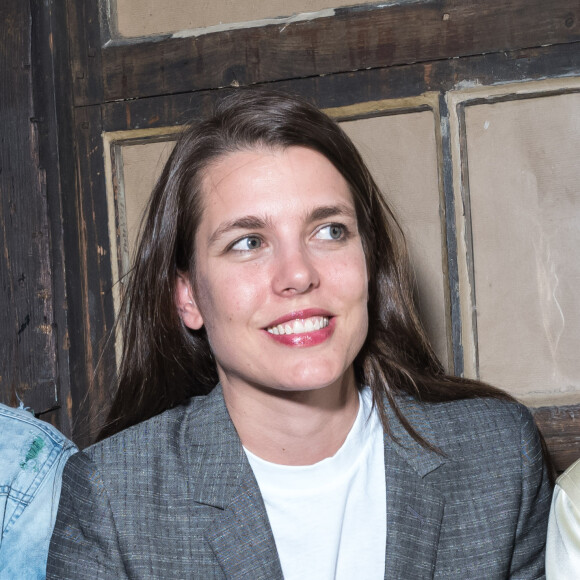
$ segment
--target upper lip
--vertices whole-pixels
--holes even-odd
[[[326,310],[318,308],[311,308],[303,310],[298,310],[285,314],[273,321],[268,324],[265,328],[270,328],[278,325],[283,324],[289,321],[299,319],[306,319],[315,316],[332,317],[330,316],[334,316]]]

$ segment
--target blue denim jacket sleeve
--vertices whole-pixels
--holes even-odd
[[[76,447],[51,425],[37,419],[29,412],[23,409],[13,409],[0,403],[0,578],[44,579],[46,575],[46,565],[49,545],[55,521],[61,489],[62,472],[67,459],[77,451]]]

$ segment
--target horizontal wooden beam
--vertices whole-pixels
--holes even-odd
[[[577,0],[485,0],[424,0],[377,7],[371,6],[337,9],[333,16],[177,38],[170,36],[124,42],[112,40],[104,46],[95,46],[95,39],[79,32],[77,37],[87,45],[77,47],[75,69],[75,102],[82,105],[223,87],[276,81],[398,65],[580,41],[580,7]],[[82,29],[84,19],[91,20],[91,27],[95,31],[95,15],[87,5],[84,10],[75,5],[73,28]],[[95,82],[95,73],[102,83]]]
[[[528,49],[510,52],[415,64],[270,83],[270,88],[302,95],[323,108],[344,107],[360,102],[412,98],[431,91],[444,93],[456,87],[459,78],[463,85],[490,85],[498,83],[539,80],[549,77],[580,76],[580,43],[571,44]],[[108,132],[163,127],[183,124],[210,114],[213,104],[225,91],[202,91],[155,97],[112,102],[102,105],[103,130]]]
[[[532,410],[535,420],[545,439],[557,471],[562,472],[576,460],[580,457],[580,404],[571,406],[551,407],[543,407]]]

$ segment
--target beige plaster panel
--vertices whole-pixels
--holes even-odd
[[[293,16],[304,13],[314,13],[340,7],[364,3],[351,0],[261,0],[244,1],[236,0],[199,0],[195,2],[188,0],[166,0],[162,2],[158,0],[109,0],[112,13],[116,14],[117,34],[122,37],[150,36],[180,31],[213,27],[227,28],[227,25],[242,23],[254,23],[262,20]]]
[[[466,124],[473,239],[474,269],[480,378],[505,388],[531,405],[580,403],[580,259],[580,165],[577,158],[580,147],[580,94],[569,94],[466,107]]]
[[[444,261],[440,204],[436,139],[434,114],[430,111],[364,119],[340,123],[342,127],[354,141],[400,222],[407,237],[410,255],[418,287],[418,302],[424,324],[440,360],[448,367],[448,348],[445,297],[445,287],[446,281],[443,266]]]
[[[126,145],[121,147],[121,152],[123,169],[126,233],[129,251],[129,256],[133,256],[141,221],[147,202],[158,177],[174,146],[174,141],[161,142],[135,145]]]

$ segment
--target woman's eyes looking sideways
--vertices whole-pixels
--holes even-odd
[[[322,227],[317,230],[315,238],[319,239],[332,240],[338,241],[346,236],[346,226],[339,224],[330,224]]]
[[[342,224],[333,223],[327,224],[316,229],[312,237],[317,240],[340,241],[346,238],[348,233],[346,226]],[[229,246],[229,251],[240,252],[250,252],[258,250],[263,246],[264,240],[258,235],[253,234],[242,237]]]
[[[255,235],[249,235],[251,236],[246,236],[240,239],[235,242],[230,246],[230,250],[240,252],[244,252],[256,250],[262,246],[262,242],[261,238]]]

